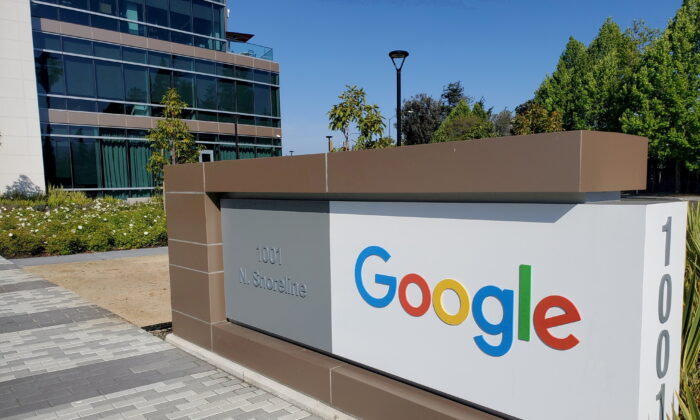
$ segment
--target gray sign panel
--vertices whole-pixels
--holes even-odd
[[[310,201],[233,199],[222,199],[221,204],[222,228],[224,251],[226,312],[229,319],[326,351],[331,352],[331,305],[330,282],[329,219],[329,202]]]

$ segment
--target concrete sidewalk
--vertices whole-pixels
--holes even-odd
[[[103,252],[78,254],[61,256],[38,257],[17,259],[10,260],[9,263],[12,263],[20,267],[24,267],[41,265],[58,264],[115,259],[168,254],[168,247],[158,247],[156,248],[149,248]]]
[[[124,418],[169,419],[181,418],[288,419],[318,418],[267,392],[252,386],[180,350],[119,318],[107,311],[81,299],[76,295],[41,278],[25,272],[0,257],[0,374],[0,418]]]

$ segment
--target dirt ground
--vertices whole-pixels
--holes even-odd
[[[83,298],[116,314],[140,327],[162,323],[171,322],[170,289],[168,266],[168,255],[162,255],[97,261],[25,267],[27,271],[40,275],[49,281],[73,291]]]

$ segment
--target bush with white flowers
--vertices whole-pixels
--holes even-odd
[[[130,205],[113,199],[90,199],[88,203],[65,203],[54,206],[13,206],[6,202],[0,205],[0,255],[6,258],[12,258],[41,255],[62,255],[78,253],[163,246],[167,245],[167,228],[162,203],[156,202]]]

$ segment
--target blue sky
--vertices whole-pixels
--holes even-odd
[[[569,35],[589,44],[606,18],[611,17],[624,29],[636,19],[644,19],[649,26],[663,29],[681,5],[682,0],[338,0],[228,0],[231,11],[229,30],[257,34],[251,42],[273,47],[276,61],[280,61],[284,155],[325,152],[327,145],[325,136],[331,134],[338,142],[342,136],[327,129],[327,113],[347,84],[355,84],[366,89],[369,102],[378,104],[386,120],[395,115],[395,73],[387,53],[395,49],[404,49],[410,52],[403,71],[403,98],[422,92],[438,98],[447,83],[461,79],[468,95],[476,98],[485,97],[487,105],[499,111],[506,107],[512,109],[530,98],[545,76],[553,71]]]

